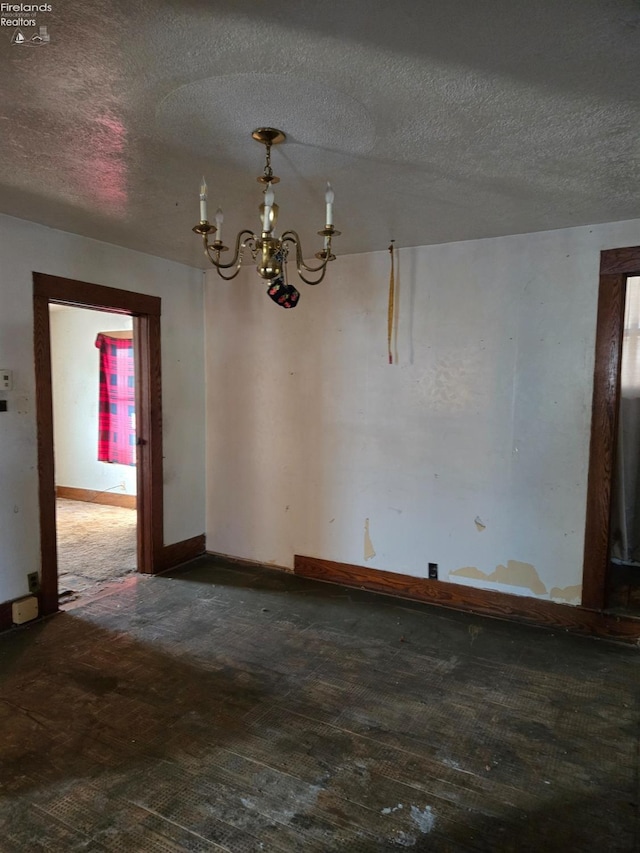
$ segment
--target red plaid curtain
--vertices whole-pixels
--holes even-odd
[[[100,351],[99,425],[98,448],[98,461],[136,465],[135,398],[135,381],[133,343],[132,339],[113,338],[103,334],[98,334],[95,344]]]

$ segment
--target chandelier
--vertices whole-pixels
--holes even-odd
[[[294,256],[297,273],[302,281],[310,285],[319,284],[323,279],[329,262],[336,259],[331,250],[332,237],[341,234],[333,227],[333,209],[334,193],[328,182],[325,197],[326,206],[325,227],[317,233],[325,239],[323,249],[314,255],[321,262],[313,267],[305,263],[299,234],[293,230],[284,231],[280,237],[275,236],[279,209],[275,201],[273,186],[281,180],[273,173],[271,165],[271,147],[286,139],[284,132],[274,128],[264,127],[254,130],[251,137],[266,147],[266,158],[263,173],[257,179],[264,187],[264,200],[259,209],[261,227],[259,233],[246,229],[241,230],[236,237],[233,258],[224,263],[222,255],[230,249],[222,241],[223,211],[218,207],[215,216],[215,226],[209,222],[207,216],[207,186],[203,177],[200,193],[200,222],[192,230],[202,236],[205,254],[223,279],[230,280],[237,276],[248,251],[261,277],[268,282],[267,292],[276,303],[286,308],[295,307],[299,298],[299,292],[287,280],[287,266],[290,254]],[[215,236],[214,242],[209,242],[209,235]]]

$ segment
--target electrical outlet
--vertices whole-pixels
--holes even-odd
[[[438,563],[428,563],[428,575],[429,579],[438,579]]]
[[[27,575],[28,584],[29,592],[32,594],[38,594],[40,588],[39,572],[32,572]]]

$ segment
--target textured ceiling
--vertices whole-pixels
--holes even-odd
[[[198,218],[198,187],[204,173],[210,188],[210,209],[225,208],[225,237],[243,227],[256,227],[264,149],[249,137],[255,127],[266,124],[284,129],[289,139],[272,151],[281,226],[299,230],[311,256],[323,222],[325,181],[330,178],[335,190],[334,223],[343,233],[334,246],[339,253],[380,250],[393,238],[399,246],[428,244],[640,217],[640,7],[637,0],[433,0],[322,0],[135,0],[52,0],[52,12],[37,14],[37,24],[48,26],[49,45],[11,45],[12,29],[0,28],[0,132],[0,211],[204,268],[199,240],[190,230]]]

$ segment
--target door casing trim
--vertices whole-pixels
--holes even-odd
[[[601,251],[591,427],[583,573],[582,606],[594,610],[606,610],[612,489],[620,397],[620,376],[627,277],[640,275],[640,246]]]
[[[53,303],[129,315],[133,317],[136,370],[136,424],[138,439],[137,456],[138,572],[153,574],[166,568],[163,540],[162,396],[160,323],[161,298],[65,278],[33,272],[34,341],[41,558],[40,599],[41,615],[47,615],[58,611],[58,574],[56,540],[55,483],[50,323],[49,318],[49,304]]]

